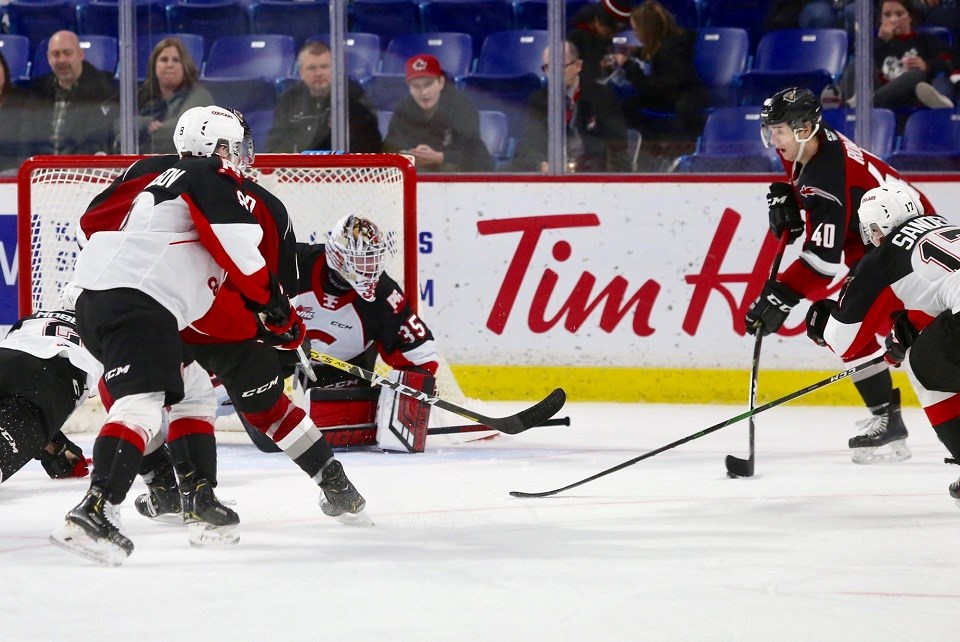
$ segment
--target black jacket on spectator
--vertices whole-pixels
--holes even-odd
[[[27,96],[25,91],[12,85],[12,81],[8,77],[7,84],[0,99],[0,106],[0,171],[12,170],[18,167],[24,158],[22,140],[24,131],[22,119],[23,111]]]
[[[627,130],[620,104],[616,97],[608,87],[596,83],[582,82],[574,116],[574,125],[582,140],[582,152],[575,160],[577,172],[611,172],[630,171],[626,152],[627,144]],[[528,118],[525,124],[524,135],[519,143],[514,162],[514,168],[519,171],[537,171],[540,163],[548,160],[548,99],[547,88],[543,88],[531,96]]]
[[[113,147],[114,125],[119,116],[117,87],[111,74],[97,69],[87,61],[83,61],[83,69],[72,91],[62,130],[62,154],[93,154],[99,152],[110,153]],[[31,84],[24,112],[24,156],[55,153],[51,138],[53,129],[52,121],[56,96],[57,78],[52,72],[35,79]]]
[[[702,112],[710,103],[710,94],[698,74],[693,62],[693,54],[696,37],[693,32],[687,31],[681,34],[666,37],[660,49],[649,60],[649,74],[645,74],[638,60],[629,58],[624,65],[625,76],[635,90],[635,94],[624,102],[624,110],[629,124],[640,131],[646,137],[656,138],[656,132],[650,130],[663,125],[646,123],[638,111],[645,109],[677,113],[680,118],[686,137],[693,140],[702,133],[705,117]]]
[[[329,95],[325,100],[318,100],[312,97],[306,85],[301,81],[282,94],[275,109],[273,124],[268,135],[264,151],[272,153],[297,153],[307,150],[331,150],[330,112],[331,102]],[[379,130],[377,117],[368,103],[360,86],[352,80],[348,83],[349,152],[357,153],[377,153],[381,151],[382,141]]]
[[[470,172],[475,171],[491,171],[494,167],[494,162],[480,135],[479,126],[479,113],[476,107],[466,95],[454,86],[449,77],[442,91],[435,113],[429,119],[410,94],[403,98],[395,108],[383,147],[383,152],[397,152],[425,144],[444,155],[444,163],[437,168],[424,168],[418,167],[418,171]]]

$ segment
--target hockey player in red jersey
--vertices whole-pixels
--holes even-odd
[[[244,127],[235,114],[218,107],[208,107],[176,134],[189,140],[190,154],[152,180],[136,197],[121,227],[89,230],[75,268],[75,282],[82,290],[76,302],[78,332],[87,348],[104,365],[104,383],[114,401],[94,445],[91,487],[79,504],[67,513],[64,525],[50,536],[53,542],[77,554],[105,564],[118,565],[133,551],[133,544],[120,530],[118,505],[123,501],[138,471],[145,447],[161,430],[164,406],[181,402],[185,393],[181,370],[186,360],[179,331],[208,312],[225,278],[229,276],[251,309],[262,316],[265,332],[282,337],[299,319],[258,249],[262,234],[259,223],[246,208],[239,165],[247,162]],[[196,493],[213,493],[209,486],[199,485]]]
[[[857,264],[869,248],[860,237],[857,210],[864,193],[884,182],[895,181],[908,186],[929,214],[934,210],[926,197],[910,186],[896,170],[826,125],[821,118],[822,106],[810,90],[795,87],[780,91],[765,101],[761,110],[762,134],[765,144],[776,148],[786,171],[788,182],[772,183],[768,197],[770,230],[777,238],[788,233],[790,242],[804,236],[800,257],[765,285],[759,297],[749,308],[745,320],[748,333],[772,334],[782,326],[792,308],[803,298],[816,298],[837,277]],[[908,434],[900,413],[899,390],[894,389],[889,368],[883,363],[859,373],[851,378],[872,415],[859,423],[862,433],[848,440],[855,463],[891,462],[907,460],[911,454],[905,440]],[[877,341],[866,343],[858,353],[844,355],[845,362],[854,366],[881,350]],[[881,445],[890,447],[878,452]]]
[[[892,315],[896,320],[887,341],[886,360],[894,365],[905,364],[912,385],[937,436],[951,454],[951,463],[960,463],[960,344],[960,252],[956,249],[960,228],[938,215],[923,216],[923,205],[907,187],[899,183],[886,183],[864,194],[859,210],[859,224],[864,241],[878,247],[865,256],[843,288],[838,301],[826,299],[813,303],[807,314],[807,334],[820,345],[827,346],[844,359],[860,353],[874,342],[876,334],[884,331]],[[960,504],[960,479],[949,486],[949,494]]]
[[[324,245],[297,244],[300,278],[296,306],[307,327],[307,336],[315,350],[373,371],[378,354],[392,369],[390,378],[433,395],[439,358],[431,331],[413,310],[396,281],[384,272],[386,261],[392,250],[390,241],[371,220],[351,214],[340,219],[332,229]],[[368,383],[338,369],[316,363],[312,366],[318,380],[306,388],[312,417],[321,427],[359,426],[348,445],[379,445],[382,449],[415,452],[424,451],[430,407],[382,385],[379,392]]]

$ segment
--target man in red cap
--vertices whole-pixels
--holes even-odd
[[[405,78],[411,93],[396,105],[383,148],[385,152],[401,152],[414,156],[418,171],[441,171],[452,172],[491,171],[494,165],[492,158],[480,135],[478,110],[466,95],[449,82],[436,58],[427,54],[418,54],[407,60]]]

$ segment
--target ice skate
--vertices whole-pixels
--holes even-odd
[[[66,515],[65,524],[50,535],[51,543],[102,565],[111,566],[119,566],[133,551],[134,545],[121,531],[119,508],[107,500],[102,489],[92,487],[77,506]]]
[[[151,482],[147,483],[148,492],[137,497],[134,502],[135,509],[142,515],[158,522],[173,524],[183,524],[183,518],[179,488],[172,468],[168,464],[162,466],[155,472]]]
[[[344,524],[354,526],[374,526],[373,520],[364,512],[365,500],[347,478],[339,461],[332,459],[321,469],[321,479],[319,484],[322,491],[319,502],[322,511],[325,515],[333,517]]]
[[[181,485],[180,495],[182,504],[183,521],[188,525],[188,537],[192,546],[235,544],[239,543],[239,517],[237,513],[220,502],[216,497],[209,481],[203,478],[195,479],[191,474]]]
[[[883,410],[867,419],[856,422],[862,432],[849,440],[849,446],[852,450],[852,461],[857,464],[894,463],[908,460],[913,455],[905,442],[908,433],[901,416],[900,395],[899,389],[894,389],[892,400]]]

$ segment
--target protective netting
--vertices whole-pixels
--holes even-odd
[[[411,301],[419,301],[416,273],[416,238],[405,230],[416,230],[415,174],[406,159],[395,155],[342,155],[320,156],[288,155],[261,155],[249,176],[277,196],[286,205],[299,241],[323,242],[336,221],[350,212],[374,221],[391,240],[396,250],[387,263],[387,272],[400,283]],[[26,162],[20,174],[20,252],[29,251],[28,267],[21,256],[21,279],[29,279],[29,291],[21,289],[21,315],[35,309],[56,308],[62,287],[71,280],[77,255],[76,228],[79,218],[93,197],[107,187],[133,160],[129,157],[44,157]],[[465,398],[447,364],[443,361],[438,379],[438,395],[462,405]],[[95,405],[72,420],[82,430],[95,429],[99,410]],[[23,228],[29,220],[29,235]],[[226,423],[233,429],[240,423]],[[92,412],[93,419],[83,419]]]

